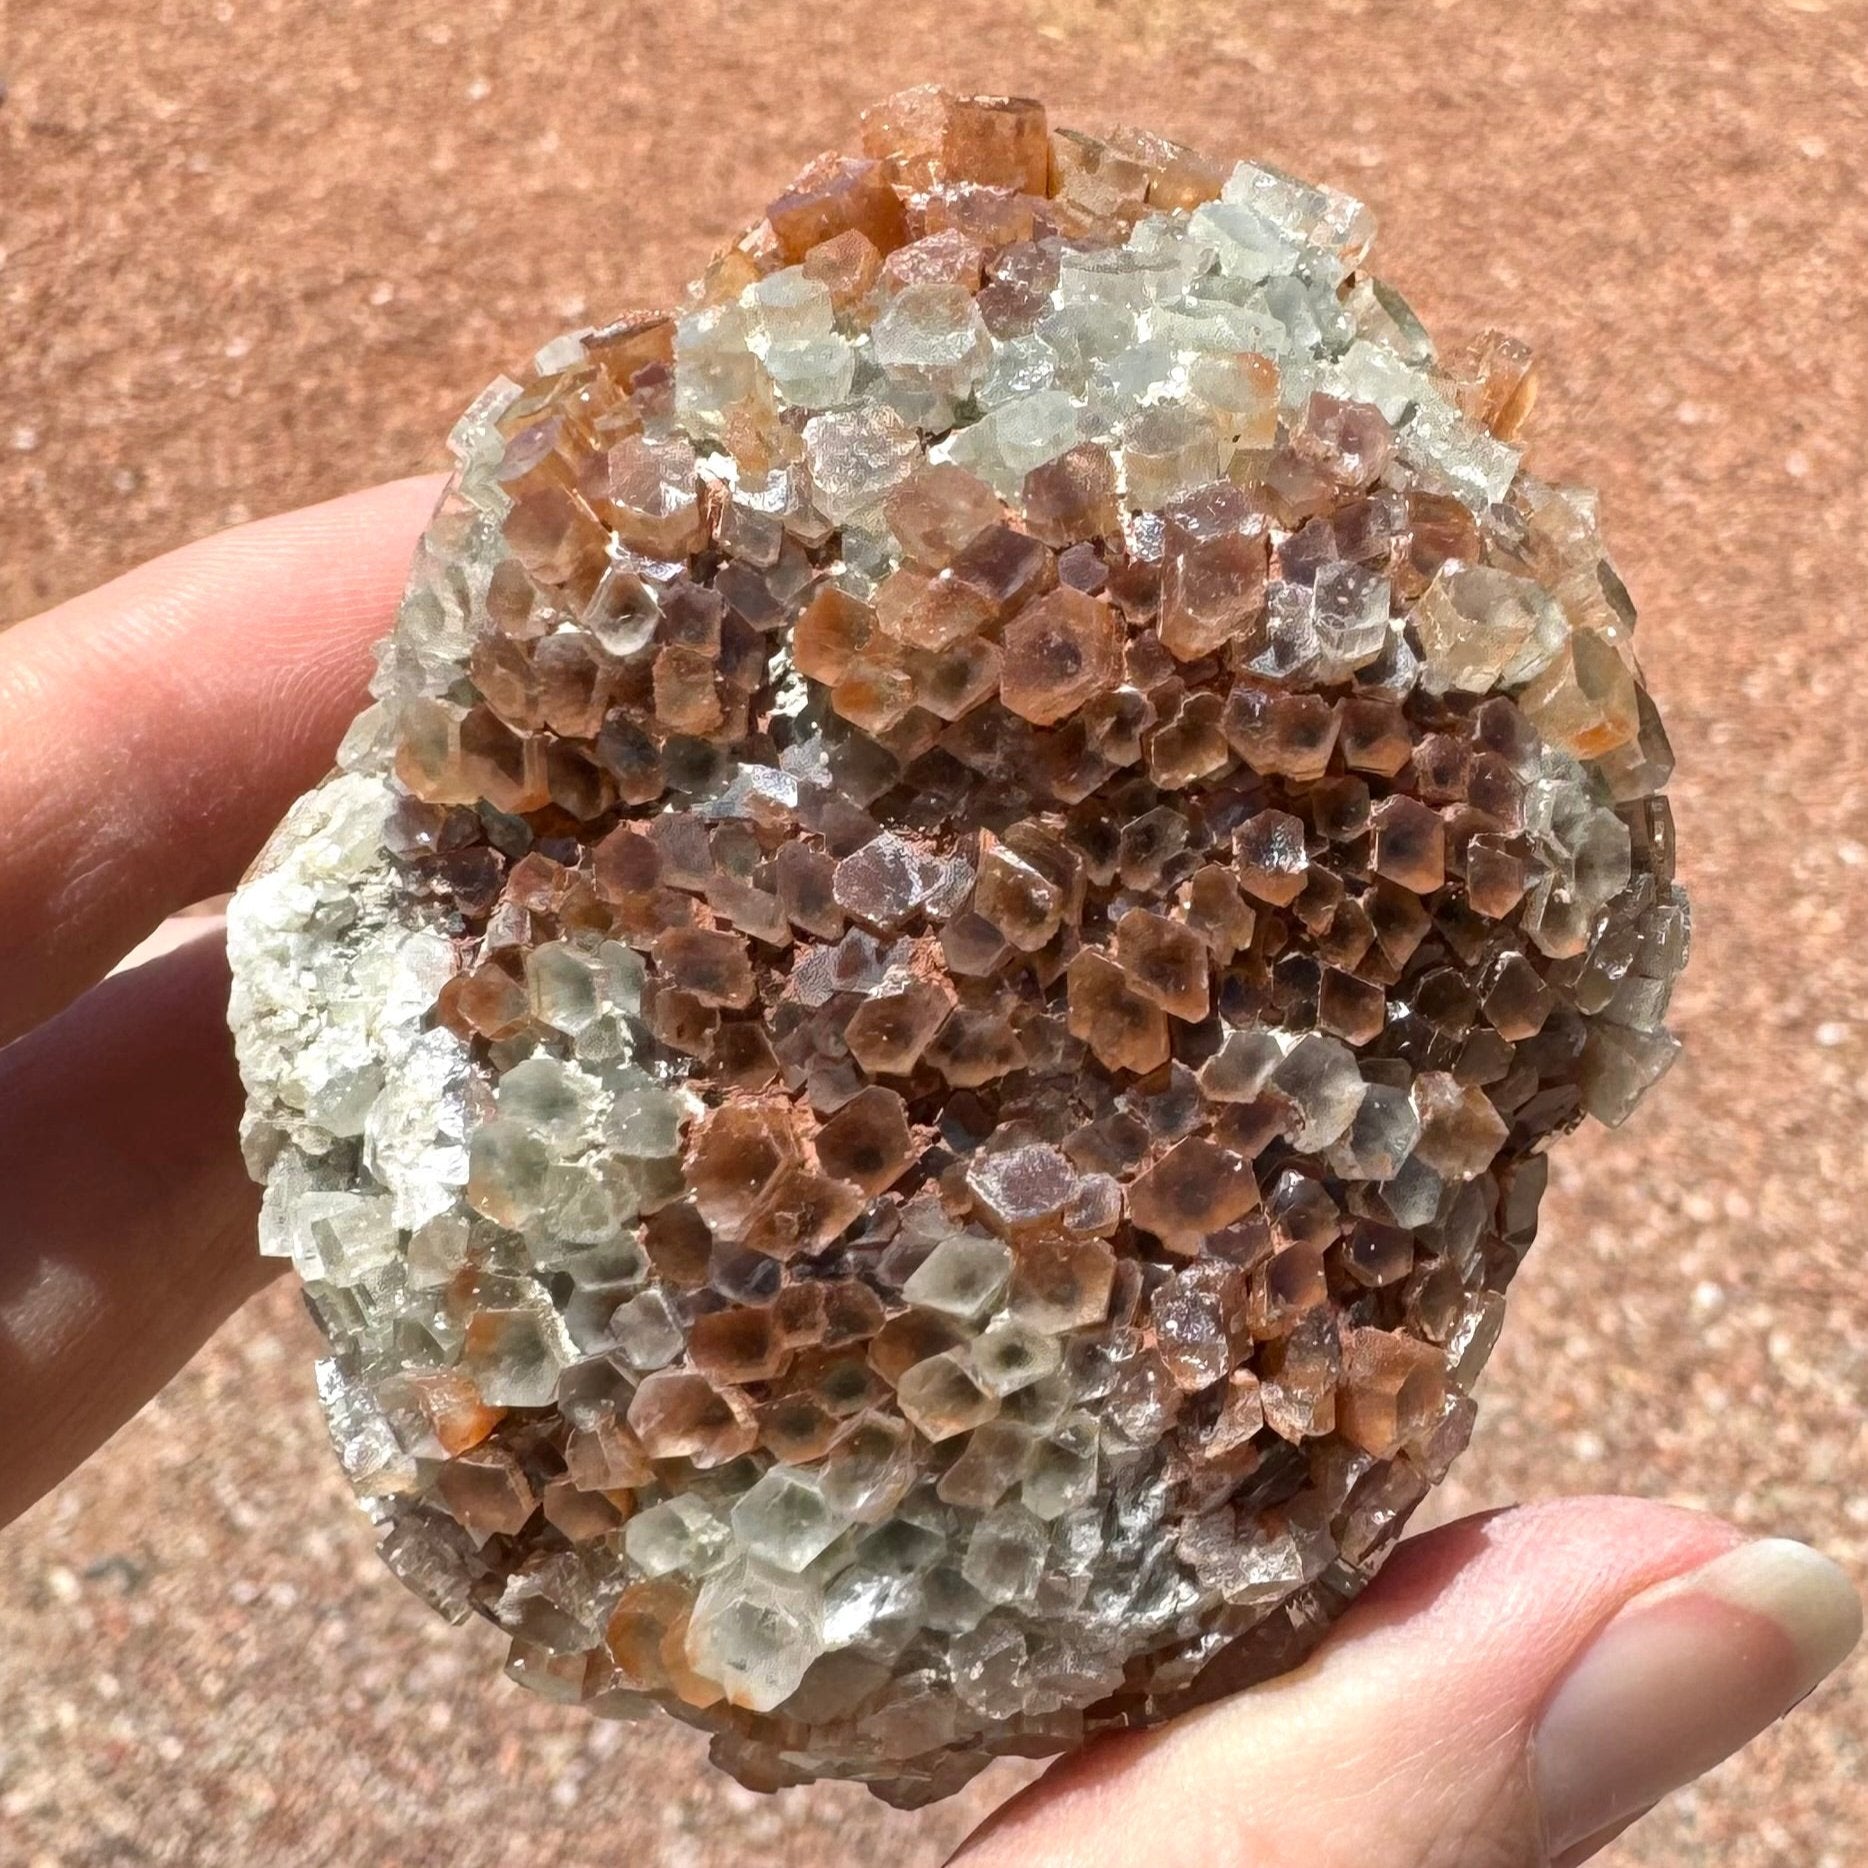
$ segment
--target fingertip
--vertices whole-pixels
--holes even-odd
[[[9,908],[0,953],[8,993],[0,1009],[0,1042],[48,1016],[94,982],[169,912],[231,887],[292,798],[322,775],[367,690],[371,645],[390,628],[415,544],[445,483],[420,475],[199,540],[0,635],[0,860],[0,897]]]
[[[1584,1641],[1542,1704],[1529,1750],[1547,1846],[1557,1860],[1582,1859],[1599,1842],[1661,1798],[1719,1763],[1796,1705],[1842,1663],[1861,1637],[1861,1600],[1838,1564],[1791,1539],[1771,1538],[1735,1544],[1696,1566],[1634,1595]]]
[[[980,1832],[978,1851],[958,1857],[969,1867],[1030,1859],[1032,1839],[1042,1837],[1046,1860],[1175,1868],[1216,1859],[1354,1861],[1365,1868],[1432,1858],[1449,1864],[1534,1857],[1541,1822],[1526,1757],[1538,1715],[1564,1671],[1630,1600],[1750,1546],[1732,1527],[1696,1511],[1606,1496],[1518,1507],[1445,1526],[1400,1545],[1382,1573],[1301,1668],[1151,1730],[1097,1742],[1012,1799]],[[1470,1832],[1474,1854],[1446,1854],[1444,1837]],[[1610,1801],[1592,1806],[1606,1824],[1622,1814]],[[1146,1834],[1151,1847],[1133,1850],[1120,1838]]]

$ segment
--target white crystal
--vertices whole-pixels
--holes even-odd
[[[855,352],[847,341],[833,334],[806,340],[778,343],[765,353],[765,367],[781,399],[791,407],[827,410],[849,397],[855,373]]]
[[[656,1088],[632,1088],[618,1092],[612,1100],[608,1129],[610,1142],[619,1154],[638,1159],[661,1159],[678,1153],[682,1123],[690,1113],[687,1103],[673,1092]]]
[[[1391,590],[1387,579],[1369,565],[1334,561],[1319,567],[1312,590],[1311,618],[1326,679],[1334,680],[1372,661],[1379,654],[1389,635]]]
[[[1094,1416],[1080,1412],[1067,1417],[1036,1450],[1021,1489],[1021,1502],[1034,1516],[1049,1523],[1088,1503],[1094,1496],[1098,1474],[1100,1435]]]
[[[541,1022],[573,1037],[594,1023],[603,1008],[596,971],[589,957],[563,941],[552,941],[534,948],[526,957],[526,980],[533,1012]]]
[[[335,1361],[322,1358],[316,1365],[317,1388],[331,1437],[347,1479],[366,1497],[379,1497],[417,1489],[417,1462],[404,1451],[370,1391],[364,1385],[346,1378]]]
[[[505,1408],[537,1408],[551,1405],[564,1370],[575,1358],[576,1351],[561,1317],[535,1285],[532,1301],[511,1309],[483,1307],[476,1313],[475,1330],[461,1364],[487,1405]]]
[[[892,410],[851,408],[817,415],[805,424],[804,441],[816,505],[831,520],[839,523],[879,501],[890,488],[906,477],[921,456],[915,433]]]
[[[631,1563],[648,1578],[677,1572],[695,1578],[706,1576],[726,1560],[733,1542],[725,1520],[704,1500],[691,1493],[678,1493],[635,1514],[623,1529],[623,1547]]]
[[[709,1579],[698,1598],[687,1636],[688,1659],[696,1672],[722,1685],[731,1703],[756,1712],[770,1711],[794,1693],[823,1647],[821,1595],[807,1585],[751,1567],[725,1571]]]
[[[1136,315],[1120,305],[1100,299],[1054,305],[1040,320],[1036,332],[1055,356],[1059,386],[1080,392],[1096,362],[1111,357],[1134,345],[1139,329]]]
[[[1516,678],[1527,679],[1550,660],[1567,633],[1560,609],[1537,583],[1496,567],[1450,562],[1442,567],[1414,607],[1409,620],[1423,656],[1423,683],[1430,692],[1484,693],[1507,680],[1507,670],[1524,670]]]
[[[1241,200],[1224,200],[1204,204],[1191,215],[1188,233],[1202,250],[1212,255],[1226,277],[1258,283],[1292,271],[1302,253],[1302,243],[1288,234],[1255,207]]]
[[[1058,1369],[1062,1353],[1057,1339],[1001,1316],[976,1341],[973,1352],[973,1363],[982,1387],[989,1393],[1003,1397],[1028,1387]]]
[[[393,1262],[401,1242],[388,1197],[343,1193],[307,1193],[295,1203],[292,1254],[303,1276],[354,1285]]]
[[[521,1229],[539,1214],[545,1197],[547,1177],[552,1164],[551,1152],[533,1131],[512,1120],[497,1119],[483,1124],[472,1136],[466,1197],[473,1209],[506,1228]]]
[[[619,1304],[610,1317],[609,1333],[629,1366],[643,1374],[666,1366],[678,1358],[685,1346],[686,1335],[664,1292],[654,1288]]]
[[[1038,337],[1028,335],[1011,339],[996,346],[992,362],[976,393],[980,408],[989,410],[1053,386],[1057,371],[1056,353]]]
[[[1267,165],[1243,161],[1235,167],[1222,190],[1222,202],[1247,206],[1297,242],[1321,244],[1339,255],[1345,268],[1357,265],[1372,246],[1376,231],[1373,215],[1363,203],[1335,189],[1307,183]]]
[[[803,1571],[832,1544],[845,1528],[846,1519],[827,1502],[816,1476],[791,1467],[776,1466],[767,1471],[734,1505],[729,1518],[737,1542],[749,1555],[788,1573]]]
[[[557,1154],[575,1153],[592,1139],[600,1099],[598,1089],[586,1073],[552,1057],[537,1054],[513,1066],[500,1079],[496,1099],[500,1115],[538,1135]]]
[[[834,311],[829,287],[807,275],[802,267],[793,266],[773,272],[747,286],[740,296],[739,305],[748,341],[753,350],[765,355],[772,347],[800,343],[830,335],[834,328]]]
[[[1386,1181],[1394,1178],[1418,1141],[1422,1125],[1406,1090],[1383,1084],[1368,1084],[1347,1133],[1329,1152],[1332,1170],[1346,1179]]]
[[[947,396],[964,397],[972,392],[991,362],[992,341],[972,295],[961,285],[924,282],[903,287],[871,325],[870,340],[877,364],[892,378]]]
[[[977,1319],[996,1306],[1009,1284],[1013,1255],[1003,1242],[973,1233],[954,1234],[936,1247],[903,1286],[903,1295],[911,1304],[970,1320]]]
[[[1423,395],[1431,391],[1428,379],[1386,347],[1356,337],[1341,356],[1330,361],[1319,380],[1321,387],[1345,400],[1367,402],[1376,407],[1391,424],[1400,424]]]
[[[1397,437],[1397,450],[1403,459],[1478,511],[1504,499],[1515,477],[1522,452],[1468,419],[1438,390],[1428,386],[1414,399],[1413,412]]]

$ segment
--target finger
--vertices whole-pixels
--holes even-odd
[[[1860,1605],[1840,1570],[1809,1549],[1779,1540],[1747,1543],[1713,1519],[1635,1500],[1590,1499],[1526,1508],[1448,1527],[1407,1544],[1308,1665],[1152,1732],[1109,1740],[1064,1763],[1001,1810],[955,1860],[970,1868],[1506,1868],[1579,1862],[1656,1799],[1708,1768],[1787,1710],[1842,1659],[1861,1631]]]
[[[292,798],[319,778],[366,691],[370,644],[388,628],[416,540],[441,484],[432,477],[407,480],[236,529],[186,547],[0,634],[0,903],[0,1042],[30,1027],[92,984],[170,911],[230,888]]]
[[[0,1053],[0,1395],[5,1397],[7,1433],[0,1437],[0,1523],[9,1519],[84,1459],[172,1376],[227,1315],[271,1274],[252,1247],[257,1193],[248,1181],[235,1140],[242,1098],[225,1024],[228,974],[219,931],[212,928],[186,945],[103,982],[61,1014]]]

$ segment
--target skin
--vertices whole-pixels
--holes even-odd
[[[216,925],[128,972],[104,976],[172,912],[233,887],[290,801],[319,778],[365,694],[372,645],[389,627],[412,548],[440,488],[414,478],[200,541],[0,635],[0,1091],[0,1363],[12,1428],[0,1441],[0,1522],[21,1511],[103,1444],[276,1269],[253,1250],[257,1198],[235,1145],[241,1098],[224,1018],[228,973]],[[1730,1526],[1661,1505],[1610,1498],[1570,1500],[1469,1520],[1408,1542],[1303,1670],[1152,1731],[1091,1745],[1004,1806],[955,1857],[969,1868],[1248,1868],[1566,1868],[1593,1855],[1621,1826],[1549,1849],[1534,1787],[1533,1742],[1539,1714],[1572,1666],[1625,1604],[1742,1543]],[[1764,1619],[1748,1641],[1761,1678],[1754,1730],[1785,1709],[1788,1638]],[[1678,1627],[1731,1612],[1688,1586],[1667,1612]]]

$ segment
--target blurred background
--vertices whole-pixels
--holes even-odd
[[[1544,1225],[1482,1395],[1482,1430],[1433,1515],[1566,1491],[1635,1490],[1817,1542],[1868,1583],[1868,1323],[1861,1214],[1868,1189],[1868,725],[1852,663],[1868,641],[1868,3],[1853,0],[1049,0],[894,0],[883,10],[791,0],[14,0],[0,8],[0,624],[211,529],[435,464],[451,417],[492,376],[560,328],[670,296],[820,146],[851,139],[861,104],[917,80],[1043,95],[1067,124],[1133,120],[1226,154],[1251,153],[1363,195],[1383,225],[1375,261],[1447,339],[1496,323],[1527,338],[1544,365],[1532,466],[1602,487],[1611,545],[1642,609],[1642,652],[1681,757],[1675,797],[1698,946],[1676,1013],[1686,1059],[1624,1133],[1588,1132],[1559,1153]],[[311,1391],[312,1332],[283,1284],[253,1304],[93,1462],[0,1538],[0,1858],[24,1868],[160,1863],[723,1868],[752,1861],[936,1863],[1013,1779],[991,1773],[958,1801],[904,1818],[841,1786],[757,1799],[712,1773],[679,1727],[604,1727],[504,1683],[492,1630],[450,1631],[382,1573],[331,1457]],[[1637,1827],[1604,1858],[1618,1866],[1853,1868],[1868,1858],[1868,1668],[1858,1660],[1790,1722]]]

